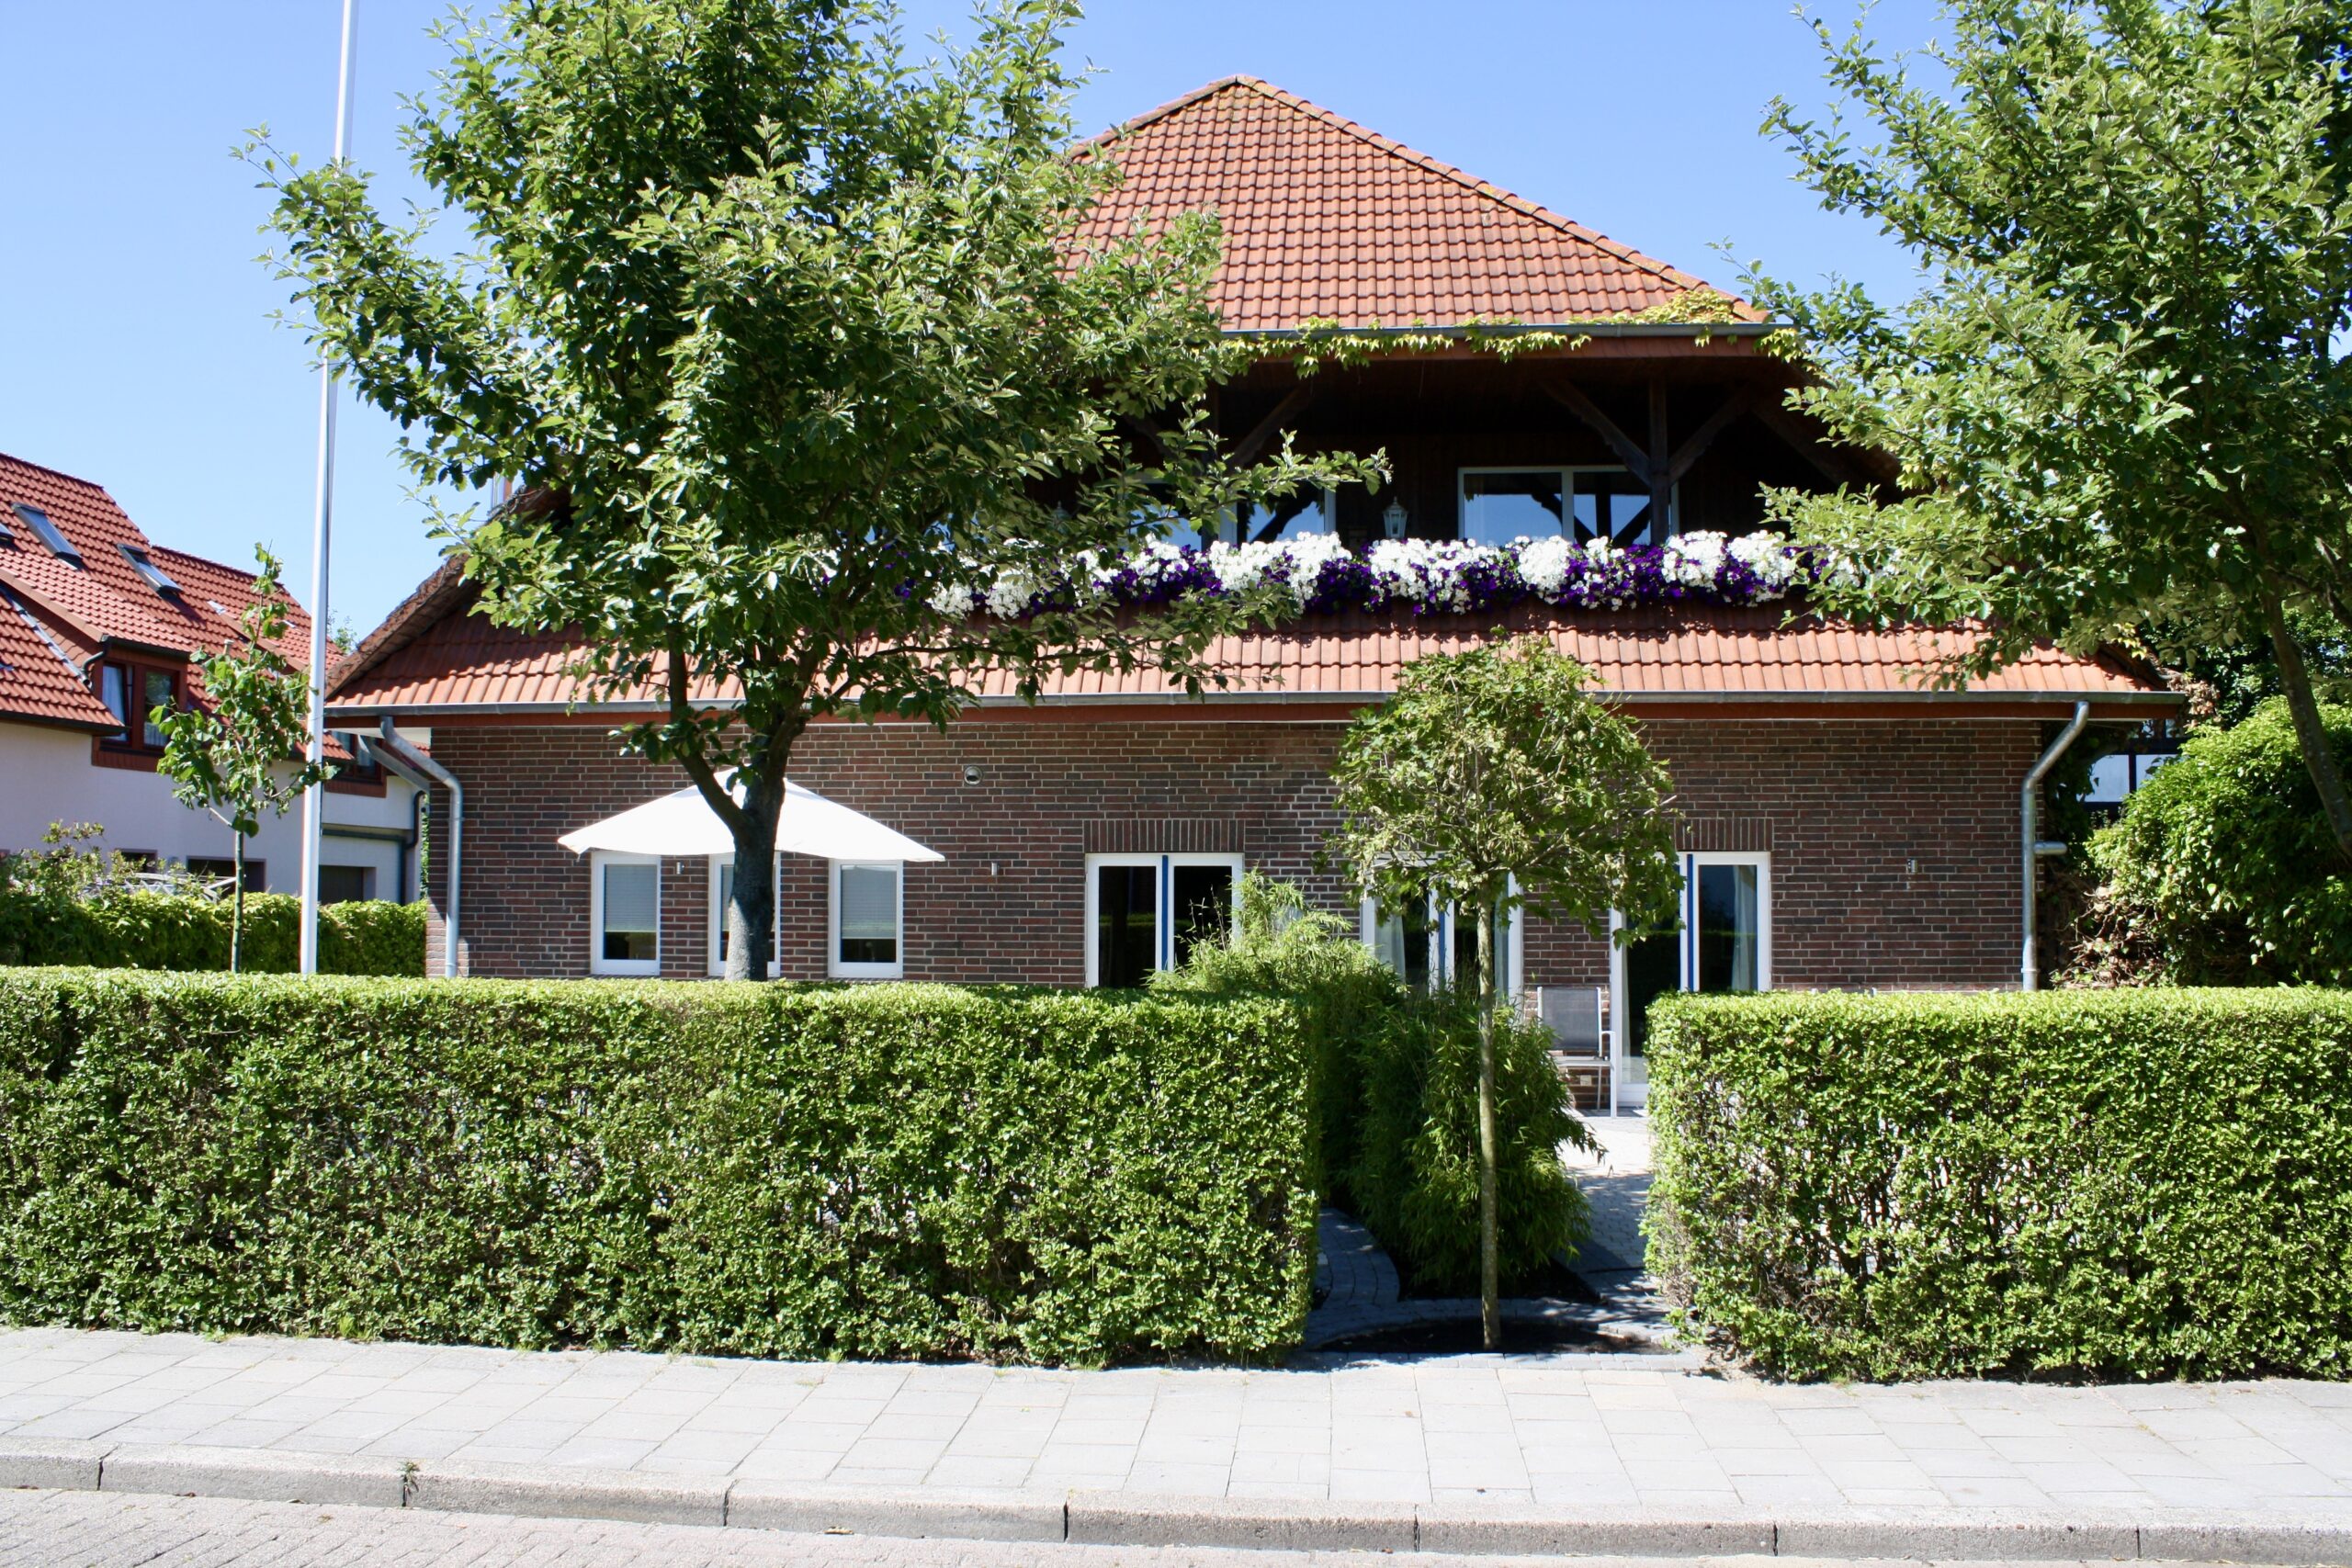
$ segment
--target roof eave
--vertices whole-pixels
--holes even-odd
[[[1760,339],[1786,330],[1786,323],[1772,321],[1704,322],[1664,322],[1602,321],[1572,321],[1555,323],[1461,323],[1361,328],[1264,328],[1227,330],[1226,337],[1250,341],[1309,341],[1319,338],[1408,339],[1438,336],[1464,338],[1561,334],[1599,338],[1724,338]]]
[[[2157,711],[2177,709],[2186,700],[2177,693],[2143,691],[1824,691],[1799,689],[1722,691],[1691,690],[1660,691],[1600,689],[1596,693],[1602,700],[1630,706],[1815,706],[1826,708],[1894,705],[1968,709],[2030,705],[2060,709],[2083,701],[2099,708]],[[1035,707],[1139,708],[1159,710],[1210,704],[1261,705],[1368,705],[1389,700],[1394,689],[1315,690],[1207,691],[1196,697],[1182,694],[1057,694],[1030,700],[1001,694],[984,696],[972,705],[990,711]],[[660,701],[477,703],[417,703],[367,700],[329,704],[330,724],[361,720],[516,717],[663,712],[667,705]],[[699,708],[725,710],[740,705],[740,699],[725,698],[698,703]]]

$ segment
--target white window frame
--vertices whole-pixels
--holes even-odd
[[[660,856],[608,851],[592,851],[590,859],[592,890],[589,971],[593,976],[641,977],[659,976],[661,969],[662,875]],[[651,960],[613,960],[604,957],[605,913],[605,868],[616,864],[650,865],[653,869],[655,898],[654,914],[655,955]]]
[[[1467,465],[1458,467],[1456,483],[1456,539],[1466,540],[1466,477],[1476,474],[1516,473],[1557,473],[1562,479],[1564,502],[1571,515],[1562,520],[1562,536],[1569,536],[1573,527],[1573,479],[1579,473],[1611,473],[1631,476],[1631,470],[1624,464],[1578,464],[1523,463]],[[1679,479],[1668,489],[1667,525],[1661,538],[1674,537],[1679,531]]]
[[[1456,910],[1453,905],[1440,906],[1434,894],[1428,895],[1428,913],[1432,921],[1429,939],[1439,945],[1430,970],[1433,976],[1451,986],[1454,977],[1454,943]],[[1523,941],[1527,912],[1521,908],[1513,909],[1505,936],[1503,962],[1504,994],[1514,998],[1524,991]],[[1378,955],[1379,900],[1368,896],[1360,900],[1360,939],[1368,950]],[[1520,890],[1515,875],[1509,880],[1511,892]]]
[[[1683,852],[1676,855],[1682,881],[1677,902],[1681,927],[1678,934],[1678,988],[1686,994],[1696,988],[1697,903],[1698,868],[1710,865],[1754,865],[1758,870],[1758,992],[1772,989],[1772,919],[1771,854],[1768,852]],[[1637,1105],[1644,1100],[1643,1086],[1627,1083],[1630,1057],[1626,950],[1615,942],[1614,933],[1624,927],[1622,911],[1611,911],[1610,1026],[1612,1085],[1622,1086],[1620,1096]]]
[[[907,942],[905,921],[905,863],[893,861],[828,861],[829,908],[827,946],[827,970],[829,977],[840,979],[900,979],[904,976]],[[894,873],[897,961],[888,964],[848,963],[841,959],[841,879],[843,869],[888,869]]]
[[[722,897],[722,876],[724,870],[732,866],[734,858],[731,853],[708,856],[707,954],[707,973],[713,978],[723,978],[727,968],[720,950],[726,910]]]
[[[1099,869],[1107,866],[1150,866],[1158,869],[1155,971],[1164,972],[1173,967],[1174,929],[1172,907],[1172,871],[1179,867],[1213,865],[1229,868],[1233,877],[1232,935],[1238,936],[1240,915],[1239,884],[1245,872],[1245,857],[1238,852],[1174,852],[1167,853],[1089,853],[1085,858],[1084,923],[1082,932],[1086,987],[1092,989],[1100,985],[1100,956],[1094,942],[1098,931]]]

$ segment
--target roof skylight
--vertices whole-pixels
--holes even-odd
[[[145,550],[119,541],[116,547],[143,579],[160,593],[175,597],[182,593],[179,585],[151,560]]]
[[[11,502],[10,509],[54,555],[78,567],[84,564],[78,550],[41,509],[26,502]]]

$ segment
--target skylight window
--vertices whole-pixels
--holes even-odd
[[[177,583],[154,564],[143,549],[118,542],[117,547],[144,580],[160,593],[174,597],[179,596],[182,591]]]
[[[25,502],[13,502],[9,508],[16,515],[52,554],[78,567],[83,565],[82,557],[77,549],[41,509]]]

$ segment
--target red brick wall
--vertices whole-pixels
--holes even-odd
[[[1166,831],[1238,835],[1249,865],[1305,886],[1317,903],[1354,915],[1339,879],[1313,864],[1331,817],[1328,766],[1340,727],[1327,723],[1232,724],[1158,719],[1086,723],[971,723],[943,736],[921,726],[820,726],[797,747],[792,777],[942,852],[945,863],[907,868],[905,973],[913,979],[1081,984],[1086,825],[1147,818],[1182,825]],[[2016,790],[2040,743],[2039,726],[2017,721],[1650,722],[1645,733],[1675,777],[1688,848],[1770,848],[1773,983],[1799,987],[1991,987],[2015,984],[2018,939]],[[557,836],[684,784],[677,772],[619,757],[601,727],[579,725],[439,728],[434,754],[467,785],[461,960],[468,973],[567,976],[588,972],[589,867],[556,844]],[[779,906],[780,974],[798,979],[823,976],[827,889],[822,863],[786,857]],[[707,868],[703,862],[663,864],[663,974],[687,977],[706,970]],[[1606,948],[1577,930],[1531,924],[1523,946],[1528,985],[1605,983]],[[438,973],[446,801],[436,798],[430,966]]]

